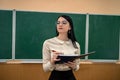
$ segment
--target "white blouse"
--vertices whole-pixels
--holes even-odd
[[[58,52],[60,52],[66,55],[68,54],[71,55],[69,54],[73,55],[71,54],[76,54],[80,55],[80,46],[78,42],[76,42],[78,49],[74,48],[71,40],[65,41],[61,40],[56,37],[46,40],[45,41],[43,44],[43,51],[42,49],[43,57],[43,67],[44,71],[53,71],[51,70],[65,71],[70,70],[70,69],[67,65],[63,64],[54,64],[54,65],[50,63],[53,53],[52,50],[54,50]],[[76,72],[79,68],[80,63],[80,59],[76,59],[75,62],[77,66],[76,66],[75,70]]]

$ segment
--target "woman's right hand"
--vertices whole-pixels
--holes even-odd
[[[55,64],[56,61],[60,61],[61,60],[57,58],[60,53],[61,55],[61,53],[54,50],[52,50],[53,55],[51,59],[51,63],[54,64]]]

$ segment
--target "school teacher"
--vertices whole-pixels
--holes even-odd
[[[55,64],[56,61],[60,61],[61,60],[57,58],[58,55],[62,53],[62,54],[67,55],[71,55],[76,54],[80,55],[80,46],[78,42],[77,42],[75,37],[74,30],[73,22],[70,16],[64,15],[62,15],[57,18],[56,27],[56,33],[57,35],[55,37],[45,40],[43,44],[43,51],[42,49],[43,57],[43,68],[45,72],[50,71],[51,71],[51,72],[50,76],[48,80],[76,80],[75,75],[74,77],[73,71],[75,71],[79,70],[80,64],[80,59],[76,59],[76,60],[70,62],[69,60],[67,63],[59,64]]]

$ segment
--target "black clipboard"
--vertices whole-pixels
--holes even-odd
[[[60,55],[56,58],[60,59],[60,61],[56,61],[55,64],[59,64],[66,63],[69,61],[74,61],[76,59],[83,58],[84,57],[92,54],[96,52],[94,51],[91,52],[79,55]]]

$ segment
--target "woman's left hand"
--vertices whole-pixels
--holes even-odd
[[[71,62],[70,61],[64,64],[67,65],[69,68],[74,69],[76,68],[76,65],[75,61]]]

